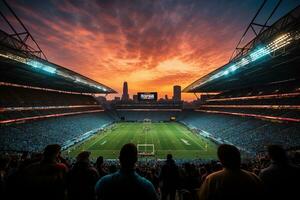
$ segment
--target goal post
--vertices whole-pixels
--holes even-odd
[[[151,121],[152,123],[151,119],[147,119],[147,118],[143,120],[143,132],[146,133],[150,131],[151,125]]]
[[[154,156],[155,154],[155,148],[154,144],[137,144],[138,155],[141,156]]]

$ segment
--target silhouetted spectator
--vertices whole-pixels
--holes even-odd
[[[98,179],[98,173],[96,169],[90,164],[89,155],[90,157],[90,152],[86,151],[82,151],[84,152],[79,153],[77,157],[77,161],[76,162],[72,168],[69,173],[68,184],[68,191],[69,199],[72,200],[92,200],[96,199],[95,191],[94,188],[96,183]]]
[[[96,161],[96,168],[98,172],[99,176],[99,178],[103,178],[102,177],[108,174],[103,167],[103,163],[104,161],[102,156],[99,156]]]
[[[265,169],[261,170],[260,177],[263,181],[265,191],[266,199],[293,199],[299,195],[300,168],[289,164],[288,158],[285,151],[281,146],[275,145],[271,145],[267,147],[268,153],[271,160],[271,164]]]
[[[206,169],[205,167],[201,167],[200,169],[200,173],[201,177],[200,184],[202,184],[205,180],[206,178],[209,174]]]
[[[183,189],[184,189],[188,190],[192,197],[192,199],[196,199],[197,194],[196,191],[196,190],[200,188],[200,183],[201,179],[199,174],[195,167],[195,165],[188,163],[186,163],[184,164],[185,174],[182,181],[182,185]]]
[[[44,199],[54,200],[53,199],[61,200],[65,199],[66,189],[66,176],[67,168],[64,163],[60,163],[60,151],[61,147],[57,144],[53,144],[47,146],[44,151],[42,160],[29,166],[25,171],[25,185],[24,183],[25,190],[24,199],[30,199],[32,200],[39,199],[37,200]]]
[[[219,199],[217,200],[226,199],[234,200],[247,199],[252,200],[261,198],[262,193],[262,189],[261,180],[254,174],[244,170],[240,170],[241,159],[240,152],[236,147],[231,145],[224,144],[219,146],[218,151],[218,157],[224,168],[223,170],[215,172],[207,176],[204,182],[201,187],[199,194],[199,199],[204,200],[212,200]]]
[[[113,174],[107,175],[103,177],[97,182],[96,187],[96,191],[99,200],[117,200],[121,199],[140,200],[142,199],[147,200],[154,200],[158,199],[154,188],[151,182],[144,178],[140,176],[136,173],[134,168],[137,161],[137,147],[133,144],[125,144],[122,148],[120,152],[119,158],[121,166],[121,169]]]
[[[162,196],[162,200],[163,200],[167,199],[168,195],[170,200],[175,200],[176,190],[178,186],[179,178],[179,173],[178,168],[174,160],[173,159],[171,154],[167,154],[167,159],[165,163],[162,167],[160,176],[161,186]]]

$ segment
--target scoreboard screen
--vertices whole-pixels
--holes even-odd
[[[157,99],[157,92],[139,92],[138,95],[138,100],[141,101],[156,101]]]

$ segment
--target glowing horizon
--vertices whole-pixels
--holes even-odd
[[[237,0],[231,1],[152,1],[148,0],[132,3],[125,1],[32,1],[11,0],[9,3],[36,39],[50,61],[68,68],[114,89],[119,92],[116,96],[122,96],[123,81],[128,81],[130,97],[138,92],[157,91],[160,99],[166,95],[172,99],[173,85],[179,85],[183,88],[201,77],[227,63],[235,45],[261,3],[260,0],[250,0],[241,2]],[[276,17],[278,18],[295,6],[292,0],[284,1],[284,6]],[[182,99],[191,100],[195,99],[195,95],[182,93]],[[111,99],[116,95],[110,95]]]

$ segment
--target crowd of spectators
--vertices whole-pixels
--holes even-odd
[[[41,151],[46,144],[56,143],[61,145],[65,142],[79,137],[87,132],[101,127],[112,122],[112,120],[104,111],[99,113],[95,113],[75,115],[71,116],[48,118],[50,119],[32,121],[24,123],[12,124],[8,126],[1,126],[0,128],[1,132],[0,137],[0,150],[5,151],[27,151],[34,152]]]
[[[192,128],[195,128],[199,130],[199,132],[203,130],[211,134],[215,138],[220,138],[220,140],[228,142],[248,151],[254,153],[264,150],[265,146],[269,144],[277,144],[282,145],[286,148],[290,148],[299,146],[300,142],[299,127],[300,129],[299,123],[276,123],[269,121],[254,118],[217,114],[212,114],[197,112],[186,112],[185,114],[183,113],[179,120],[187,125]]]
[[[204,162],[197,161],[193,162],[177,162],[173,159],[171,154],[167,154],[167,159],[163,161],[138,161],[137,147],[133,144],[125,144],[120,151],[119,161],[107,161],[100,156],[95,163],[90,160],[90,152],[84,151],[78,154],[75,161],[71,162],[68,158],[63,158],[60,153],[61,145],[54,144],[46,147],[42,153],[5,154],[0,156],[0,189],[1,199],[68,199],[73,200],[120,199],[178,199],[182,200],[211,199],[291,199],[297,195],[297,190],[300,173],[298,165],[300,164],[300,152],[293,151],[286,154],[285,150],[279,145],[268,145],[268,154],[262,153],[255,158],[242,161],[239,150],[234,146],[226,144],[220,145],[217,152],[219,160]]]
[[[300,137],[299,132],[300,126],[296,123],[276,123],[269,121],[254,118],[215,114],[211,114],[192,111],[172,112],[145,112],[131,111],[129,112],[121,111],[117,112],[119,117],[123,117],[125,121],[136,121],[147,118],[153,121],[168,121],[172,116],[176,117],[177,121],[182,122],[191,128],[199,131],[197,132],[205,131],[215,138],[219,138],[222,141],[233,144],[240,148],[252,153],[263,151],[266,145],[271,144],[277,144],[282,145],[286,148],[297,147],[300,143]],[[13,151],[40,151],[46,144],[53,143],[57,143],[62,145],[61,141],[69,141],[85,133],[94,129],[99,128],[116,120],[116,117],[108,112],[84,114],[64,117],[51,118],[43,120],[30,121],[25,123],[12,124],[8,126],[1,126],[0,143],[0,150]]]

